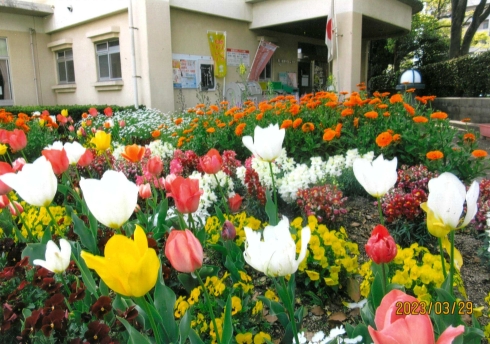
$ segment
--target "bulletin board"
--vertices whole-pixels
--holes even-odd
[[[192,55],[184,54],[172,54],[173,82],[173,87],[179,89],[197,89],[210,91],[214,91],[216,88],[216,82],[214,74],[214,62],[211,56]]]

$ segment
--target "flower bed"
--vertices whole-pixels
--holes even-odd
[[[199,105],[184,114],[165,116],[153,110],[114,113],[108,108],[101,114],[91,108],[78,123],[71,123],[66,111],[53,118],[46,111],[32,116],[0,112],[0,153],[5,158],[0,164],[0,252],[0,278],[3,321],[0,336],[3,342],[56,341],[75,343],[146,342],[171,343],[262,343],[281,340],[286,343],[372,342],[384,344],[389,337],[402,336],[418,343],[450,342],[457,337],[467,342],[485,336],[475,315],[469,324],[461,315],[470,305],[460,273],[463,260],[454,244],[454,233],[475,218],[477,230],[486,229],[487,181],[470,182],[487,168],[486,152],[477,148],[477,134],[470,131],[458,134],[448,125],[447,115],[425,106],[433,97],[417,98],[417,105],[408,104],[401,95],[375,94],[369,99],[364,93],[340,94],[320,92],[297,101],[292,97],[277,97],[256,105],[246,101],[243,108],[227,108],[227,104]],[[365,248],[370,260],[360,265],[358,244],[350,239],[345,229],[346,198],[360,194],[371,197],[379,212],[379,220]],[[332,297],[343,299],[346,308],[361,308],[356,324],[347,323],[312,334],[302,325],[307,299],[327,308]],[[391,311],[399,312],[388,321],[382,320]]]

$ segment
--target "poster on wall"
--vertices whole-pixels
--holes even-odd
[[[216,84],[214,74],[214,62],[211,56],[190,55],[182,54],[172,54],[173,84],[173,88],[184,89],[196,89],[200,88],[203,90],[215,90],[215,86]],[[210,70],[209,65],[212,65],[211,78],[208,74]],[[200,87],[202,82],[204,84],[204,88]]]
[[[250,67],[250,55],[249,50],[235,49],[227,48],[227,56],[226,60],[228,66],[238,66],[243,63],[246,67]]]
[[[188,59],[172,59],[173,75],[173,88],[197,88],[196,62],[196,60]]]
[[[221,78],[225,77],[227,72],[226,61],[226,32],[212,31],[208,30],[207,35],[209,45],[211,53],[212,59],[213,57],[215,67],[214,72],[216,77]]]

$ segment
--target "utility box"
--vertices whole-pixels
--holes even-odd
[[[245,100],[250,100],[257,104],[263,100],[262,89],[258,81],[250,81],[245,84],[241,82],[234,82],[226,84],[225,97],[231,106],[241,106]]]

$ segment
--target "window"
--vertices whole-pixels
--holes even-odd
[[[116,79],[121,79],[122,76],[121,71],[119,40],[109,41],[100,43],[96,43],[96,50],[98,70],[98,75],[99,81],[111,80]]]
[[[75,81],[74,65],[73,58],[73,51],[70,49],[62,51],[56,52],[58,72],[59,84],[72,83],[76,82]]]
[[[9,69],[9,61],[7,45],[7,38],[0,38],[0,105],[13,105]]]
[[[484,30],[488,29],[489,25],[489,21],[488,19],[482,22],[481,23],[478,29],[478,30],[482,30],[486,29]]]
[[[264,69],[261,73],[259,77],[259,80],[271,80],[272,78],[272,58],[270,58]]]

